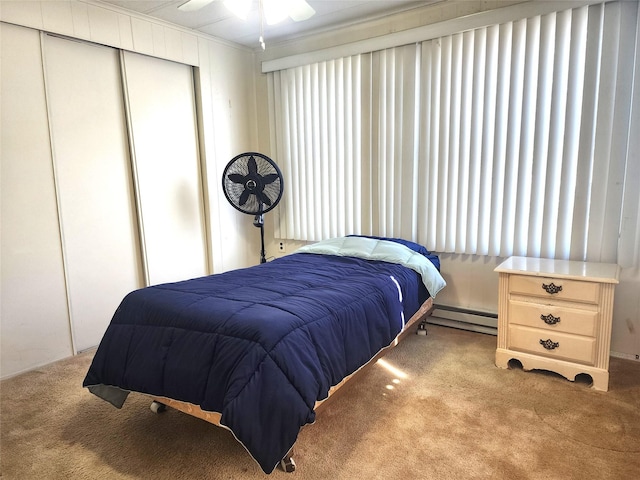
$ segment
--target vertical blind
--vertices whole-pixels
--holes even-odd
[[[360,86],[362,71],[361,58],[355,56],[269,74],[270,106],[276,133],[275,148],[285,176],[285,190],[289,193],[279,206],[282,229],[276,234],[281,238],[315,240],[358,231],[362,222],[362,131],[362,90]]]
[[[638,125],[638,94],[634,86],[638,52],[638,2],[612,2],[577,8],[461,32],[413,44],[270,73],[268,77],[274,154],[283,167],[288,195],[283,199],[275,236],[282,238],[311,241],[350,233],[398,236],[419,241],[433,251],[496,256],[522,255],[610,262],[639,266],[638,178],[638,141],[631,128]]]

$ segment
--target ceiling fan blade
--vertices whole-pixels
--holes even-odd
[[[239,18],[243,20],[246,20],[251,10],[252,6],[253,0],[222,0],[226,8]]]
[[[184,12],[189,12],[199,10],[215,0],[188,0],[188,1],[176,7],[180,10]]]
[[[304,0],[290,0],[290,5],[289,16],[295,21],[301,21],[306,20],[313,16],[317,12]]]

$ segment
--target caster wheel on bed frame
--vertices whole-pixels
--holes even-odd
[[[166,405],[156,401],[153,401],[150,406],[150,410],[154,413],[158,414],[163,412],[167,409]]]
[[[425,322],[421,322],[418,326],[418,328],[416,332],[419,335],[427,335],[427,323]]]
[[[285,458],[281,460],[280,465],[283,471],[287,472],[288,473],[294,472],[296,468],[296,466],[295,462],[292,457],[285,457]]]

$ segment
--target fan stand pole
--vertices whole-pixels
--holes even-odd
[[[262,211],[262,204],[260,204],[260,212],[254,218],[254,226],[258,227],[260,228],[261,246],[260,263],[266,263],[265,249],[264,240],[264,217]]]
[[[266,263],[265,251],[264,240],[264,227],[263,223],[261,223],[260,228],[261,244],[261,248],[260,263]]]

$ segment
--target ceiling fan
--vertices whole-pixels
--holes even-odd
[[[306,0],[258,0],[258,7],[267,24],[272,25],[284,20],[289,17],[294,21],[302,21],[307,19],[315,14],[315,10],[308,4]],[[246,19],[252,8],[253,0],[222,0],[226,7],[237,16],[242,19]],[[179,6],[178,9],[186,12],[198,10],[217,0],[189,0]]]

